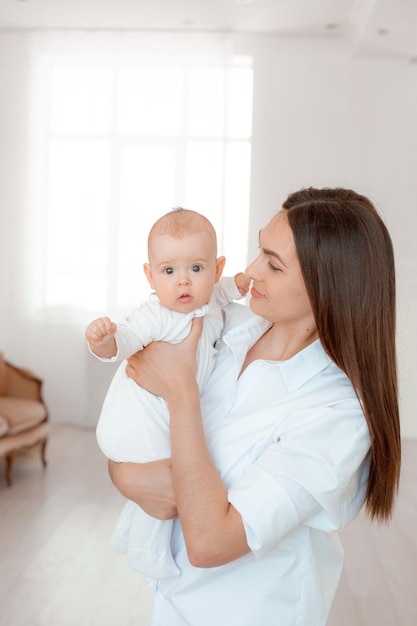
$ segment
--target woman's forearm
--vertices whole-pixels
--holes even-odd
[[[179,390],[169,402],[172,463],[173,484],[178,513],[182,526],[190,560],[193,565],[201,567],[212,567],[221,565],[237,558],[249,551],[241,517],[229,503],[227,497],[227,491],[210,456],[205,437],[201,416],[199,392],[197,385],[192,383]]]
[[[171,519],[177,516],[177,511],[172,482],[171,459],[165,459],[142,464],[132,463],[122,463],[109,461],[109,473],[113,482],[124,497],[135,502],[147,513],[153,517],[163,520]]]

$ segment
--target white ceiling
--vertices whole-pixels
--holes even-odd
[[[390,58],[402,58],[407,61],[417,62],[417,0],[0,0],[0,30],[19,29],[135,29],[181,31],[211,31],[237,33],[268,33],[282,37],[336,38],[355,48],[355,52]]]

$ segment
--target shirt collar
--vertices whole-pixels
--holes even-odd
[[[324,350],[319,338],[303,350],[286,361],[278,362],[284,380],[290,392],[299,388],[309,380],[331,365],[333,363]]]
[[[227,321],[226,324],[226,331],[223,338],[225,343],[234,351],[236,351],[240,348],[244,348],[246,353],[266,331],[272,324],[268,321],[258,316],[251,314],[249,319],[244,319],[243,323],[241,323],[229,330],[227,328]]]
[[[299,388],[309,380],[334,363],[326,353],[319,339],[317,340],[289,359],[285,361],[263,361],[272,365],[280,369],[282,377],[290,393]],[[253,316],[250,320],[243,324],[241,324],[227,332],[223,338],[224,342],[236,353],[244,349],[246,353],[256,342],[271,325],[271,323],[257,316]]]

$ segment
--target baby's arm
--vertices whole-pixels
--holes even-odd
[[[118,326],[107,317],[103,317],[95,320],[88,325],[85,335],[91,351],[97,356],[101,358],[111,358],[117,355],[117,346],[115,338],[115,334]]]
[[[242,273],[240,273],[233,277],[223,277],[214,287],[214,292],[217,304],[221,307],[226,306],[232,302],[245,296],[249,289],[250,283],[250,279]]]
[[[250,283],[250,279],[242,272],[241,272],[236,275],[235,275],[234,279],[236,286],[238,289],[242,297],[247,295],[247,294],[249,290]]]

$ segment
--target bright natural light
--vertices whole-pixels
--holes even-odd
[[[43,87],[50,96],[44,100],[45,184],[43,191],[46,221],[44,306],[81,308],[89,311],[118,310],[133,306],[146,297],[149,288],[144,278],[142,268],[145,261],[147,233],[154,220],[177,205],[203,212],[212,221],[218,233],[219,252],[227,257],[226,274],[232,274],[245,268],[248,226],[252,101],[252,69],[250,63],[228,62],[227,66],[191,63],[181,64],[141,64],[139,60],[126,62],[69,64],[53,59]]]
[[[180,68],[129,67],[120,69],[118,78],[117,105],[117,132],[122,133],[136,133],[142,135],[167,136],[179,136],[182,131],[182,119],[184,107],[184,70]]]

